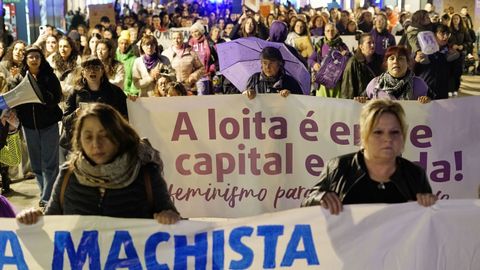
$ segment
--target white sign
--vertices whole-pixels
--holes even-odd
[[[477,270],[480,262],[480,200],[475,200],[440,201],[434,207],[425,208],[414,202],[394,205],[364,205],[346,206],[340,216],[332,216],[320,207],[312,207],[245,218],[213,222],[182,221],[174,225],[160,225],[155,220],[127,219],[87,216],[45,216],[35,225],[19,225],[15,219],[0,219],[0,269],[228,269],[360,269],[418,270],[435,269]]]
[[[361,104],[351,100],[292,95],[286,98],[269,94],[257,96],[253,101],[242,95],[159,98],[141,98],[128,104],[130,121],[142,137],[148,137],[152,143],[161,153],[165,166],[165,176],[173,199],[180,212],[188,216],[201,217],[239,217],[294,208],[298,207],[310,188],[318,182],[319,176],[327,161],[334,157],[359,150],[359,118]],[[480,141],[478,137],[480,126],[476,123],[480,116],[480,96],[436,101],[421,105],[416,101],[402,101],[409,126],[404,154],[407,159],[418,162],[425,168],[434,192],[442,199],[476,198],[480,182],[477,170],[479,163]]]

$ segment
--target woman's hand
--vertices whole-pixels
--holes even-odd
[[[17,214],[16,218],[20,223],[28,225],[36,224],[41,216],[43,216],[43,212],[40,209],[36,208],[32,208],[21,211],[19,214]]]
[[[156,81],[160,76],[160,69],[157,67],[153,68],[152,71],[151,69],[149,73],[152,78]]]
[[[137,100],[138,96],[139,95],[127,95],[127,98],[130,100],[135,102]]]
[[[429,193],[417,193],[416,196],[418,204],[423,205],[421,206],[427,207],[432,206],[438,199],[436,195]]]
[[[158,213],[154,213],[153,218],[159,222],[159,223],[168,225],[177,223],[181,218],[181,217],[179,214],[172,210],[165,210],[163,211]]]
[[[289,90],[285,89],[281,90],[280,90],[279,94],[281,95],[279,96],[285,97],[289,96],[290,92]]]
[[[319,63],[314,63],[313,68],[314,71],[317,72],[319,71],[321,66],[320,65]]]
[[[17,67],[11,67],[10,69],[10,73],[12,77],[14,77],[19,74],[20,74],[20,69]]]
[[[343,212],[343,206],[337,194],[333,192],[326,192],[320,201],[320,205],[325,209],[329,209],[331,214],[334,215],[338,215],[342,210]]]
[[[418,63],[420,63],[424,61],[426,57],[426,56],[423,52],[419,51],[416,52],[415,61]]]
[[[255,98],[256,96],[256,91],[255,91],[251,89],[246,89],[248,90],[245,90],[242,94],[247,96],[249,100],[251,100]]]
[[[430,102],[432,100],[427,96],[420,96],[419,98],[418,96],[418,100],[421,104],[425,104]]]
[[[367,102],[368,101],[368,97],[362,96],[359,96],[355,97],[352,99],[358,102],[363,104]]]

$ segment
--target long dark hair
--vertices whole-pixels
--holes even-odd
[[[115,49],[112,41],[108,39],[100,39],[97,43],[97,48],[99,44],[104,44],[107,48],[109,52],[108,58],[106,62],[103,63],[106,75],[109,77],[111,77],[115,75],[115,71],[117,66],[122,64],[118,61],[115,58]]]
[[[133,156],[137,154],[140,141],[140,137],[134,129],[120,113],[110,105],[102,103],[90,103],[83,107],[75,122],[75,126],[72,140],[73,154],[71,158],[77,157],[83,151],[80,139],[84,121],[87,117],[97,117],[107,133],[108,138],[116,145],[118,146],[118,151],[117,155],[119,156],[127,152],[129,156]]]
[[[53,62],[57,70],[64,72],[64,71],[73,70],[77,67],[78,50],[75,43],[72,39],[67,36],[64,36],[58,39],[58,47],[61,40],[66,40],[71,48],[71,52],[68,58],[65,61],[59,53],[59,49],[57,49],[57,51],[53,57]]]
[[[23,69],[23,59],[22,62],[19,64],[15,65],[13,58],[13,51],[15,46],[20,43],[27,47],[27,45],[25,41],[21,40],[16,40],[9,46],[2,61],[6,63],[6,66],[7,70],[15,66],[21,69]]]

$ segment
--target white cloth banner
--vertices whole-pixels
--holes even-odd
[[[218,96],[155,98],[142,98],[128,104],[130,122],[143,137],[148,137],[154,147],[160,150],[165,166],[165,176],[173,199],[181,214],[188,217],[241,217],[288,209],[297,208],[309,189],[316,184],[323,167],[330,158],[359,150],[359,115],[362,105],[352,100],[335,99],[291,95],[285,99],[277,95],[260,95],[252,101],[241,95]],[[409,127],[404,155],[407,159],[419,162],[427,171],[434,192],[442,199],[457,198],[476,198],[480,183],[477,171],[480,161],[480,141],[478,137],[480,133],[480,96],[429,102],[423,105],[415,101],[403,101]]]
[[[405,270],[448,269],[477,270],[480,263],[480,200],[452,200],[442,201],[427,209],[414,202],[394,205],[365,205],[347,206],[339,216],[332,216],[320,207],[312,207],[245,218],[211,222],[199,221],[182,221],[174,225],[161,225],[152,220],[126,219],[86,216],[46,216],[35,225],[20,225],[13,219],[0,219],[0,269],[202,269],[350,269],[372,269]]]

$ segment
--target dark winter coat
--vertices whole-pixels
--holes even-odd
[[[374,54],[370,63],[367,62],[365,57],[358,48],[354,55],[348,61],[345,69],[343,74],[341,88],[341,98],[353,99],[354,97],[361,96],[366,96],[365,91],[368,84],[372,79],[378,76],[382,73],[382,58],[380,55]]]

